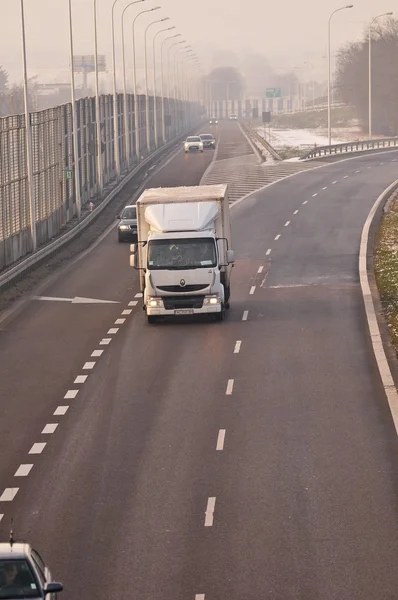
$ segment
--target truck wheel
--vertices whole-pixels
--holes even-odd
[[[229,309],[230,307],[230,288],[231,287],[227,286],[225,288],[225,305],[224,303],[225,309]]]
[[[152,315],[149,315],[147,316],[148,324],[153,324],[157,322],[157,317]]]
[[[216,322],[220,322],[224,320],[225,316],[225,307],[223,304],[221,312],[217,313],[215,313],[215,320]]]

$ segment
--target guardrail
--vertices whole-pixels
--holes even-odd
[[[267,140],[266,140],[255,130],[246,122],[242,120],[241,124],[246,133],[251,139],[259,144],[276,160],[282,161],[283,159]],[[262,156],[263,160],[265,158]]]
[[[380,149],[398,146],[398,137],[394,137],[392,138],[388,138],[367,140],[343,143],[325,146],[314,147],[307,153],[300,157],[300,160],[310,159],[339,154],[353,152],[360,152],[365,150]]]

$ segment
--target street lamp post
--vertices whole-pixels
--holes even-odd
[[[98,71],[98,52],[97,29],[97,0],[93,0],[94,33],[94,53],[95,75],[95,90],[96,134],[97,142],[96,146],[97,156],[97,192],[100,197],[102,196],[103,186],[102,159],[101,127],[100,110],[99,84]]]
[[[178,76],[177,59],[179,52],[183,51],[187,51],[188,49],[192,50],[191,46],[188,45],[181,48],[178,48],[174,54],[173,77],[175,93],[175,121],[179,123],[178,119],[178,115],[179,111],[178,110],[179,106],[178,101],[180,104],[183,100],[182,82],[178,80]],[[180,89],[180,97],[177,101],[177,84]],[[179,133],[180,127],[178,127],[177,133]]]
[[[183,43],[186,43],[186,40],[182,40],[174,43],[169,46],[167,54],[167,66],[168,80],[169,102],[170,102],[172,94],[174,103],[173,109],[175,121],[174,126],[175,124],[174,130],[175,128],[175,135],[177,135],[176,109],[176,93],[175,86],[171,93],[170,88],[171,77],[170,70],[170,52],[172,48]]]
[[[353,8],[354,5],[350,4],[339,8],[332,12],[329,18],[328,25],[328,131],[329,145],[331,145],[331,20],[334,15],[335,14],[340,11]]]
[[[162,41],[161,48],[161,91],[162,113],[162,132],[163,144],[167,143],[166,142],[165,121],[164,95],[164,73],[163,52],[163,48],[165,44],[168,40],[176,38],[181,36],[181,34],[176,34],[166,38]],[[170,99],[169,97],[168,102],[169,104]]]
[[[68,0],[69,24],[69,34],[70,56],[70,70],[71,92],[72,115],[73,133],[74,160],[75,168],[74,176],[75,192],[75,197],[77,216],[78,222],[81,217],[81,199],[80,180],[79,157],[78,137],[77,130],[77,120],[75,94],[75,84],[73,58],[74,54],[73,45],[72,11],[72,0]]]
[[[155,43],[157,38],[161,33],[175,29],[175,26],[163,29],[157,32],[156,33],[153,39],[153,84],[154,106],[154,129],[155,149],[158,145],[158,138],[157,115],[157,103],[156,80],[156,50]],[[162,107],[163,105],[163,93],[162,95]]]
[[[371,39],[371,29],[374,22],[380,18],[386,16],[392,16],[393,14],[392,12],[388,12],[379,15],[373,18],[369,25],[369,35],[368,39],[369,51],[369,124],[368,128],[369,130],[368,135],[368,139],[371,140],[372,138],[372,70]]]
[[[149,112],[150,108],[148,86],[148,71],[147,48],[147,33],[150,27],[158,23],[164,22],[170,19],[168,17],[164,17],[164,18],[156,20],[148,24],[145,30],[144,37],[144,47],[145,69],[145,85],[146,107],[146,141],[147,151],[149,152],[151,148],[150,139],[150,118]],[[156,103],[155,91],[154,93],[154,103]]]
[[[132,30],[133,36],[133,79],[134,101],[135,132],[135,140],[136,152],[137,160],[140,161],[140,155],[139,124],[139,110],[137,94],[136,69],[136,61],[135,38],[135,24],[137,20],[141,15],[158,10],[162,7],[156,5],[155,7],[140,12],[136,16],[133,22]]]
[[[37,247],[36,224],[35,190],[33,176],[33,164],[32,147],[31,126],[29,109],[28,94],[27,66],[26,53],[25,19],[24,14],[24,0],[20,0],[21,24],[22,44],[23,66],[23,77],[24,99],[25,121],[26,152],[27,166],[27,174],[29,198],[30,226],[31,236],[32,252],[35,252]]]

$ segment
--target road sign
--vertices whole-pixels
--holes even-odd
[[[73,170],[65,170],[66,181],[67,180],[71,180],[73,177]]]
[[[281,88],[266,88],[266,98],[281,98]]]
[[[263,123],[270,123],[271,121],[271,112],[262,112],[262,119]]]
[[[94,55],[73,55],[73,67],[76,72],[94,72],[95,68],[95,59]],[[106,72],[106,55],[98,55],[98,72]]]

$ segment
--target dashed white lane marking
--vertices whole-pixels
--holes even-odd
[[[344,178],[345,179],[349,177],[348,175],[345,175]]]
[[[33,464],[21,464],[17,470],[14,476],[17,477],[24,477],[28,475],[33,467]]]
[[[96,363],[95,361],[88,361],[90,362],[86,362],[83,366],[83,370],[89,370],[93,369]]]
[[[100,341],[99,345],[109,345],[111,341],[112,338],[104,338]]]
[[[307,204],[308,201],[306,200],[305,202],[304,200],[302,204],[304,205]]]
[[[367,169],[371,169],[371,166],[367,166]]]
[[[100,357],[104,351],[102,350],[94,350],[91,355],[91,357]]]
[[[112,328],[108,330],[107,334],[110,335],[116,334],[118,332],[119,328]]]
[[[0,514],[0,522],[1,522],[4,516],[4,514]]]
[[[355,173],[360,173],[360,170],[356,170]]]
[[[317,193],[315,193],[311,196],[314,197],[315,197],[319,194]]]
[[[134,297],[137,298],[142,298],[143,296],[144,295],[140,292],[138,293],[136,293]]]
[[[385,162],[380,162],[380,165],[383,165],[384,163]]]
[[[298,214],[299,211],[297,210],[295,211],[294,212],[293,214],[295,215]]]
[[[7,488],[5,489],[0,497],[0,502],[11,502],[15,497],[19,489],[18,487],[16,488]]]
[[[333,180],[332,185],[337,184],[337,181],[334,181]]]
[[[234,349],[234,353],[236,354],[240,352],[240,348],[241,348],[242,341],[238,340],[239,341],[236,341]]]
[[[45,442],[41,442],[43,443],[34,443],[32,447],[29,452],[29,454],[41,454],[43,451],[47,443]]]
[[[327,186],[326,186],[322,188],[322,190],[326,190],[327,188]]]
[[[208,499],[206,511],[205,516],[205,527],[209,527],[213,525],[216,497],[209,497]]]
[[[53,415],[56,416],[61,416],[65,415],[69,408],[69,406],[58,406],[56,410],[54,411]]]
[[[135,306],[138,304],[138,301],[130,301],[128,304],[128,306],[134,307]]]
[[[76,398],[77,394],[78,394],[79,390],[68,390],[64,397],[64,399],[72,399]]]
[[[260,274],[263,272],[263,268],[265,267],[261,266],[258,268],[258,269],[257,273]]]
[[[243,312],[242,321],[247,321],[249,312],[250,311],[246,310]]]
[[[281,234],[279,234],[273,239],[278,240],[281,236]]]
[[[127,310],[123,310],[121,314],[124,315],[129,315],[133,312],[132,311],[131,309],[125,309]]]
[[[290,223],[290,221],[287,221],[284,226],[287,227]]]
[[[58,426],[58,423],[49,423],[51,424],[46,424],[46,426],[44,428],[41,433],[44,434],[53,434],[56,430]]]
[[[113,323],[116,325],[121,325],[125,323],[126,319],[124,318],[118,318],[120,319],[115,319],[117,320]]]
[[[225,438],[226,430],[224,429],[220,429],[219,431],[216,448],[217,451],[222,451],[224,447]]]
[[[270,249],[267,249],[266,254],[267,256],[271,254],[272,249],[268,248]]]
[[[195,596],[195,600],[205,600],[205,594],[196,594]]]
[[[392,159],[392,162],[396,162],[397,159]]]
[[[250,289],[250,295],[253,295],[255,291],[256,287],[257,286],[252,286]]]
[[[226,391],[226,395],[232,395],[233,388],[234,384],[234,379],[229,379],[227,385]]]
[[[74,381],[75,384],[81,384],[85,383],[88,377],[88,375],[78,375]]]

